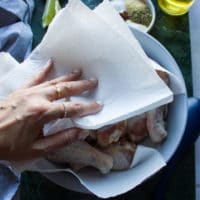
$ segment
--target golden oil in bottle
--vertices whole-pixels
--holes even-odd
[[[190,7],[191,7],[194,2],[194,0],[158,0],[158,3],[161,9],[166,13],[170,15],[182,15],[188,12]]]

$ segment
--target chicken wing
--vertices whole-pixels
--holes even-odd
[[[109,172],[113,166],[113,161],[112,157],[106,154],[101,152],[97,149],[88,144],[86,141],[76,141],[76,142],[48,155],[48,159],[57,163],[67,163],[71,164],[75,166],[80,165],[81,167],[86,166],[91,166],[96,168],[100,170],[100,172],[104,174]]]
[[[100,146],[104,147],[109,145],[110,144],[118,141],[121,137],[125,135],[126,131],[126,122],[124,121],[117,123],[113,125],[108,126],[98,129],[96,133],[97,137],[97,142]]]
[[[167,84],[165,85],[169,85],[170,80],[169,77],[168,73],[164,71],[158,70],[156,70],[156,72],[161,79]]]
[[[113,160],[113,165],[112,170],[124,170],[129,168],[132,162],[136,148],[136,145],[131,143],[127,141],[119,141],[121,142],[114,143],[103,149],[103,152],[112,156]]]
[[[133,142],[138,143],[140,142],[148,136],[148,132],[146,122],[146,118],[145,114],[144,114],[128,119],[127,126],[127,134],[129,139]]]
[[[165,110],[165,106],[164,106],[157,108],[150,111],[146,113],[147,119],[147,127],[149,134],[150,137],[152,141],[157,143],[161,142],[166,138],[167,134],[167,132],[165,128],[164,114]]]

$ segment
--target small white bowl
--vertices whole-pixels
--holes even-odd
[[[150,23],[148,27],[147,28],[146,32],[149,32],[153,26],[155,22],[156,18],[156,13],[155,8],[151,0],[145,0],[145,1],[148,5],[151,12],[152,18]]]
[[[146,3],[149,8],[152,15],[152,18],[150,24],[147,26],[140,24],[135,23],[129,20],[126,21],[129,27],[138,29],[144,32],[149,32],[153,26],[155,22],[156,16],[155,8],[151,0],[144,0],[145,4]],[[125,7],[124,0],[112,0],[110,1],[114,8],[119,12],[121,12],[125,11],[126,8]]]
[[[155,22],[156,16],[155,8],[151,0],[145,0],[145,1],[148,5],[152,15],[152,19],[148,27],[147,28],[146,32],[149,32],[153,26]]]

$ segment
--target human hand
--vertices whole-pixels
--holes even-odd
[[[43,134],[43,125],[58,118],[70,117],[78,117],[95,113],[101,110],[102,106],[95,102],[88,103],[78,102],[65,102],[61,103],[55,102],[55,100],[80,94],[85,91],[94,89],[98,84],[97,80],[80,80],[82,74],[80,70],[75,71],[69,74],[50,81],[43,82],[54,65],[50,60],[46,66],[32,81],[21,88],[15,91],[5,98],[0,104],[0,160],[6,160],[13,161],[26,160],[44,156],[50,152],[62,147],[78,139],[83,131],[83,130],[76,128],[67,129],[52,135],[44,137]]]

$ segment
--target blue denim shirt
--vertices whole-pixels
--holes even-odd
[[[31,19],[32,14],[34,6],[34,0],[17,0],[13,1],[7,0],[0,0],[0,51],[9,52],[14,58],[20,62],[23,61],[30,52],[32,48],[32,33],[30,25]],[[19,184],[20,176],[15,176],[12,172],[10,168],[5,165],[0,164],[0,200],[11,200],[15,194],[18,188]]]

